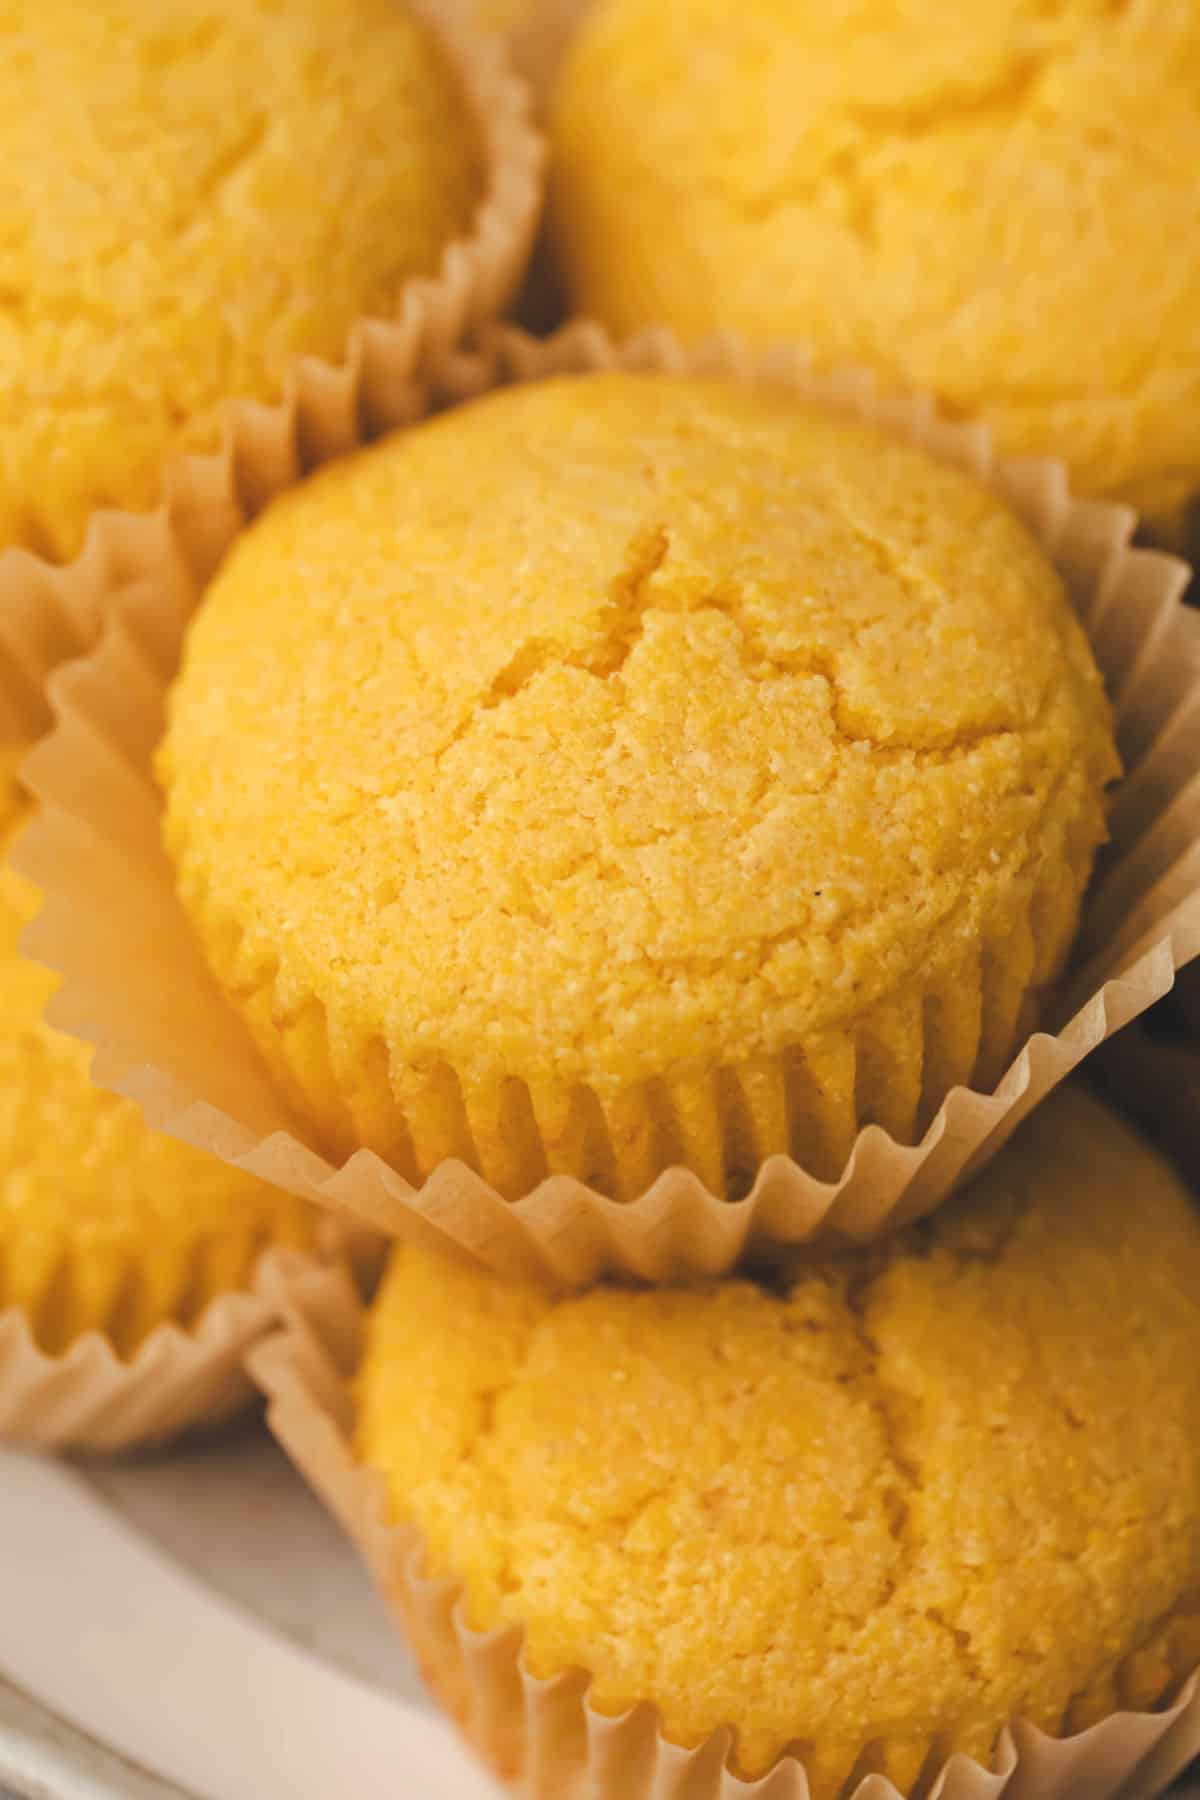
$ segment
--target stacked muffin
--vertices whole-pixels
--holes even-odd
[[[731,1769],[753,1781],[797,1753],[815,1800],[846,1794],[873,1771],[920,1792],[953,1751],[989,1762],[1002,1724],[1019,1716],[1054,1734],[1078,1731],[1118,1709],[1154,1707],[1200,1657],[1200,1224],[1192,1198],[1166,1164],[1083,1090],[1063,1089],[957,1202],[875,1250],[782,1264],[769,1275],[671,1291],[606,1288],[575,1296],[508,1284],[411,1248],[398,1251],[372,1313],[355,1389],[357,1457],[383,1477],[390,1512],[419,1531],[432,1573],[455,1583],[471,1631],[521,1630],[526,1674],[541,1683],[583,1668],[592,1713],[616,1720],[649,1701],[670,1744],[693,1748],[732,1727]],[[579,1749],[554,1749],[584,1725],[577,1687],[548,1721],[501,1703],[501,1674],[472,1695],[461,1642],[403,1593],[426,1678],[502,1774],[552,1767],[532,1789],[550,1794]],[[632,1753],[592,1791],[621,1795],[640,1766]]]
[[[951,409],[987,420],[1006,453],[1063,456],[1078,491],[1127,499],[1163,528],[1178,527],[1200,483],[1200,263],[1185,249],[1200,227],[1200,199],[1193,173],[1200,146],[1200,16],[1171,0],[1071,0],[1049,9],[1031,0],[965,7],[949,32],[936,0],[826,8],[766,0],[731,9],[714,0],[599,0],[588,9],[555,98],[554,226],[574,305],[622,331],[662,322],[689,338],[732,327],[762,342],[801,340],[829,363],[866,362],[898,382],[936,392]]]
[[[312,1207],[149,1129],[134,1105],[92,1085],[87,1049],[48,1026],[43,1014],[56,982],[18,954],[18,934],[39,906],[35,888],[6,865],[0,871],[0,1315],[0,1434],[45,1444],[114,1450],[218,1423],[249,1400],[240,1354],[269,1323],[270,1310],[254,1296],[257,1265],[268,1250],[314,1249],[319,1231]],[[30,808],[8,768],[0,795],[0,842],[6,855]]]
[[[66,1016],[164,1095],[173,1129],[404,1236],[369,1307],[308,1269],[285,1300],[293,1325],[254,1354],[282,1438],[363,1538],[438,1695],[500,1775],[538,1796],[722,1795],[734,1777],[777,1799],[849,1797],[872,1774],[923,1795],[955,1751],[988,1763],[1017,1719],[1060,1739],[1102,1722],[1113,1791],[1137,1763],[1120,1712],[1162,1708],[1200,1662],[1200,1214],[1178,1175],[1114,1113],[1071,1083],[1007,1132],[1104,1031],[1137,947],[1193,955],[1187,756],[1158,757],[1178,715],[1166,664],[1200,671],[1200,647],[1169,606],[1171,571],[1129,558],[1111,497],[1145,504],[1161,532],[1179,532],[1200,474],[1200,263],[1161,256],[1198,204],[1176,161],[1200,140],[1200,32],[1188,8],[1006,0],[948,32],[921,6],[817,14],[773,0],[595,0],[556,97],[553,239],[578,303],[614,324],[811,342],[821,364],[861,360],[991,424],[1003,449],[1061,455],[1091,505],[1068,506],[1053,475],[992,468],[980,439],[914,404],[900,433],[846,413],[855,384],[655,341],[625,355],[586,332],[541,349],[435,330],[384,353],[362,323],[428,277],[480,202],[486,137],[440,38],[394,5],[194,5],[163,20],[140,6],[93,45],[53,6],[12,25],[27,83],[78,92],[59,166],[72,262],[48,254],[31,178],[13,239],[14,398],[0,477],[6,541],[68,556],[97,503],[150,504],[168,452],[215,447],[234,398],[278,402],[303,354],[362,350],[352,394],[325,368],[322,430],[283,403],[289,437],[226,435],[221,487],[185,468],[131,586],[119,557],[99,599],[112,626],[75,676],[37,770],[50,810],[32,840],[52,905],[38,944],[65,973]],[[273,1190],[166,1141],[90,1087],[85,1053],[43,1023],[48,986],[14,951],[2,1300],[53,1357],[90,1329],[118,1355],[252,1280],[263,1244],[311,1239],[311,1219]],[[120,194],[149,183],[148,259],[77,177],[99,141]],[[309,462],[411,414],[417,422],[298,481]],[[1070,1038],[1063,976],[1075,958],[1092,1024]],[[1114,704],[1128,710],[1133,800],[1120,799]],[[277,62],[305,75],[285,106],[258,97]],[[1052,1752],[1020,1738],[1031,1793]],[[453,314],[485,322],[502,281]],[[152,920],[151,979],[127,980]],[[11,161],[31,169],[22,101]],[[86,299],[103,263],[120,301]],[[197,518],[220,569],[189,554]]]
[[[549,377],[502,388],[337,463],[279,501],[235,543],[192,621],[156,764],[180,896],[208,960],[309,1140],[339,1160],[366,1145],[414,1188],[458,1162],[512,1203],[565,1176],[636,1209],[670,1169],[688,1168],[718,1204],[744,1198],[772,1156],[837,1179],[865,1126],[913,1144],[958,1083],[995,1084],[1068,956],[1118,765],[1102,679],[1059,576],[1032,537],[985,486],[912,447],[788,394],[726,378],[616,370]],[[846,1794],[874,1770],[907,1789],[928,1781],[954,1749],[987,1760],[1014,1715],[1062,1733],[1123,1706],[1157,1705],[1196,1659],[1200,1595],[1200,1218],[1177,1177],[1097,1103],[1074,1090],[1047,1106],[985,1175],[929,1223],[868,1249],[773,1255],[717,1284],[563,1293],[401,1248],[369,1316],[344,1453],[354,1479],[379,1478],[396,1537],[387,1580],[433,1687],[499,1772],[549,1796],[571,1778],[616,1796],[646,1758],[729,1743],[732,1770],[756,1780],[800,1754],[814,1795]],[[475,1664],[407,1562],[414,1542],[475,1633],[520,1632],[521,1651]],[[652,1707],[656,1748],[593,1744],[597,1724]],[[540,1713],[521,1681],[551,1684]]]
[[[216,448],[227,399],[275,400],[298,354],[340,358],[352,323],[364,314],[392,314],[405,281],[434,271],[448,241],[467,232],[482,184],[481,150],[462,89],[429,31],[387,0],[277,8],[187,0],[165,10],[145,0],[95,13],[64,0],[6,8],[0,102],[6,228],[0,264],[6,392],[0,420],[0,544],[25,544],[60,559],[74,554],[95,506],[152,506],[168,454]]]

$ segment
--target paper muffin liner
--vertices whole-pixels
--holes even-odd
[[[507,40],[514,65],[530,83],[540,110],[547,111],[554,79],[572,38],[590,7],[592,0],[524,0],[509,31]]]
[[[1155,1024],[1137,1020],[1104,1047],[1096,1061],[1095,1080],[1107,1096],[1131,1114],[1154,1143],[1169,1155],[1191,1184],[1200,1188],[1200,1041],[1159,1035]]]
[[[678,1160],[723,1201],[738,1195],[772,1154],[789,1155],[815,1177],[837,1179],[867,1118],[901,1142],[911,1143],[953,1086],[993,1086],[1039,1017],[1042,993],[1060,975],[1079,922],[1079,898],[1091,868],[1095,813],[1076,822],[1065,852],[945,967],[924,970],[845,1025],[832,1026],[780,1053],[638,1083],[604,1097],[583,1083],[566,1094],[525,1086],[519,1103],[492,1087],[480,1092],[444,1063],[398,1096],[386,1064],[369,1037],[341,1059],[359,1072],[352,1092],[340,1092],[330,1073],[339,1066],[325,1009],[314,999],[305,1009],[303,1030],[280,1030],[275,1022],[292,1016],[278,970],[250,977],[226,917],[211,909],[201,880],[180,888],[196,935],[220,984],[238,995],[238,1008],[284,1097],[331,1156],[350,1156],[360,1145],[386,1158],[412,1152],[401,1170],[408,1179],[458,1157],[508,1199],[520,1199],[547,1172],[589,1181],[619,1202],[637,1198],[661,1170]],[[188,860],[186,833],[177,817],[172,850],[177,868]]]
[[[1171,989],[1176,969],[1200,952],[1200,617],[1178,604],[1189,570],[1176,559],[1129,545],[1135,517],[1128,509],[1072,499],[1060,463],[994,460],[985,428],[945,421],[929,397],[883,393],[863,370],[816,375],[797,350],[754,355],[728,339],[685,354],[666,333],[647,333],[618,349],[594,326],[576,325],[543,344],[512,330],[494,330],[472,355],[455,358],[424,391],[424,404],[436,408],[506,382],[605,367],[699,371],[773,383],[892,428],[987,480],[1024,518],[1065,577],[1108,685],[1127,774],[1111,811],[1112,841],[1094,876],[1071,969],[1051,995],[1042,1030],[1027,1039],[991,1093],[954,1088],[916,1145],[899,1144],[874,1124],[862,1131],[838,1180],[822,1182],[781,1154],[766,1159],[744,1200],[718,1201],[690,1171],[669,1168],[636,1197],[619,1203],[567,1176],[551,1176],[518,1200],[506,1200],[460,1160],[447,1160],[419,1184],[362,1149],[337,1167],[301,1134],[205,963],[180,905],[160,835],[161,798],[149,768],[183,635],[210,563],[267,495],[299,474],[266,458],[252,470],[244,459],[219,504],[200,486],[185,509],[161,514],[138,579],[102,596],[107,625],[95,650],[55,675],[51,688],[58,724],[25,765],[24,776],[46,804],[16,856],[47,897],[24,947],[65,977],[50,1020],[97,1047],[95,1078],[140,1101],[151,1123],[276,1184],[346,1212],[386,1234],[464,1248],[499,1273],[583,1282],[608,1269],[651,1279],[724,1271],[746,1256],[814,1238],[861,1242],[932,1210],[967,1173],[998,1149],[1032,1107],[1092,1050]],[[195,536],[177,526],[180,517],[206,524]]]
[[[514,68],[530,84],[538,110],[545,113],[554,77],[573,36],[593,0],[441,0],[464,29],[503,40]]]
[[[26,1311],[16,1306],[0,1309],[0,1439],[55,1451],[70,1450],[109,1454],[153,1445],[181,1435],[216,1428],[252,1404],[257,1395],[245,1372],[245,1355],[282,1317],[280,1308],[293,1284],[322,1280],[353,1292],[346,1245],[326,1226],[323,1245],[311,1253],[268,1249],[258,1260],[250,1286],[214,1297],[191,1329],[171,1320],[152,1329],[130,1357],[124,1360],[104,1333],[94,1328],[80,1335],[60,1355],[49,1354],[36,1343]]]
[[[462,1590],[454,1581],[432,1577],[419,1532],[388,1522],[383,1481],[356,1460],[351,1443],[353,1412],[348,1382],[361,1356],[363,1310],[347,1286],[328,1274],[295,1273],[278,1302],[287,1324],[256,1347],[248,1359],[251,1374],[268,1397],[268,1423],[282,1447],[343,1525],[402,1624],[430,1689],[484,1761],[528,1800],[561,1800],[583,1794],[598,1800],[809,1800],[809,1784],[800,1761],[785,1755],[759,1780],[741,1780],[729,1767],[733,1732],[723,1728],[696,1749],[681,1748],[664,1737],[656,1710],[647,1702],[618,1717],[602,1715],[590,1706],[588,1673],[578,1668],[549,1680],[533,1677],[524,1666],[522,1632],[514,1625],[482,1634],[467,1625]],[[943,1762],[931,1752],[909,1792],[937,1800],[998,1800],[1001,1794],[1049,1800],[1154,1800],[1200,1750],[1200,1676],[1193,1660],[1178,1669],[1161,1655],[1151,1658],[1160,1693],[1179,1689],[1170,1703],[1151,1711],[1119,1711],[1120,1685],[1147,1685],[1136,1654],[1064,1724],[1070,1735],[1052,1737],[1021,1721],[1002,1729],[989,1770],[960,1752]],[[881,1771],[847,1785],[846,1800],[903,1800],[902,1790]]]
[[[537,117],[544,119],[549,111],[555,77],[572,38],[592,0],[446,0],[469,28],[490,33],[503,41],[515,71],[529,84]],[[563,282],[544,221],[535,243],[523,288],[512,314],[529,330],[545,335],[563,322],[568,314]]]
[[[50,672],[63,662],[81,654],[94,642],[101,595],[120,582],[119,563],[127,522],[113,514],[108,534],[91,535],[78,561],[68,570],[50,565],[25,549],[0,550],[0,746],[29,745],[52,724],[46,688]]]
[[[1171,995],[1148,1014],[1134,1021],[1101,1049],[1093,1065],[1095,1082],[1114,1102],[1124,1107],[1158,1146],[1167,1152],[1192,1185],[1200,1190],[1200,962],[1184,969]],[[1194,581],[1190,596],[1197,601]]]
[[[122,1358],[107,1335],[95,1328],[79,1335],[58,1355],[40,1347],[24,1307],[0,1305],[0,1438],[45,1449],[112,1453],[150,1445],[187,1433],[217,1427],[254,1402],[255,1392],[243,1369],[244,1354],[281,1316],[264,1294],[283,1291],[274,1263],[279,1251],[266,1250],[247,1289],[217,1295],[190,1327],[169,1320],[152,1329],[128,1358]],[[46,687],[52,670],[79,653],[94,635],[100,596],[120,586],[127,522],[114,514],[107,531],[94,533],[83,556],[68,570],[51,567],[21,550],[0,558],[0,752],[24,749],[52,722]],[[292,1251],[292,1270],[348,1261],[368,1273],[376,1257],[374,1238],[325,1214],[318,1217],[314,1250],[305,1255]],[[141,522],[130,521],[137,538]]]

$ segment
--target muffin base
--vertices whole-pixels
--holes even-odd
[[[387,1523],[382,1482],[355,1460],[350,1441],[353,1419],[348,1383],[361,1354],[363,1310],[344,1290],[320,1275],[292,1284],[283,1306],[287,1327],[260,1344],[248,1358],[249,1371],[268,1396],[268,1422],[284,1449],[341,1521],[400,1620],[435,1697],[496,1776],[531,1800],[674,1800],[686,1791],[687,1800],[810,1800],[810,1779],[795,1756],[783,1756],[761,1779],[743,1780],[729,1767],[733,1733],[723,1729],[694,1749],[673,1745],[663,1736],[655,1708],[643,1702],[615,1719],[589,1706],[587,1672],[577,1669],[548,1680],[535,1679],[524,1668],[522,1633],[515,1627],[479,1634],[465,1624],[461,1590],[452,1582],[430,1579],[419,1534]],[[941,1800],[996,1800],[1007,1785],[1045,1800],[1096,1799],[1153,1800],[1200,1749],[1200,1611],[1183,1610],[1069,1709],[1057,1737],[1016,1722],[998,1735],[990,1771],[946,1742],[916,1741],[866,1745],[851,1766],[839,1771],[813,1769],[817,1800],[899,1800],[935,1794]],[[1151,1707],[1183,1684],[1176,1700],[1162,1711],[1134,1710]]]
[[[451,1158],[474,1170],[506,1200],[518,1200],[549,1177],[568,1176],[621,1203],[635,1200],[665,1167],[687,1168],[717,1199],[740,1200],[752,1189],[759,1168],[772,1156],[788,1157],[818,1180],[836,1183],[864,1126],[874,1123],[902,1145],[915,1143],[954,1086],[994,1088],[1016,1048],[1036,1028],[1044,993],[1061,973],[1079,922],[1080,900],[1094,856],[1086,820],[1080,822],[1078,848],[1047,869],[1023,900],[966,954],[886,997],[858,1018],[790,1046],[785,1053],[726,1067],[679,1071],[602,1097],[590,1085],[540,1091],[513,1077],[486,1088],[469,1085],[445,1062],[424,1073],[390,1067],[387,1047],[379,1038],[336,1053],[325,1007],[311,996],[298,1017],[269,977],[255,984],[225,923],[208,914],[204,892],[186,891],[187,911],[235,1010],[244,1018],[278,1089],[330,1155],[345,1160],[360,1146],[384,1158],[415,1186]]]
[[[777,1153],[763,1159],[744,1199],[720,1200],[696,1173],[674,1165],[615,1200],[568,1174],[550,1174],[527,1192],[505,1174],[506,1196],[431,1128],[431,1150],[443,1158],[419,1186],[414,1178],[435,1159],[358,1151],[339,1167],[287,1109],[241,1023],[222,999],[180,906],[160,841],[160,799],[148,766],[183,634],[204,580],[185,527],[168,511],[134,581],[104,596],[109,625],[95,651],[55,680],[58,727],[26,766],[48,809],[28,833],[19,858],[47,897],[26,945],[67,977],[52,1009],[53,1023],[99,1046],[97,1078],[140,1100],[153,1123],[280,1185],[353,1214],[376,1229],[439,1246],[460,1245],[501,1273],[584,1282],[609,1269],[653,1279],[720,1272],[748,1255],[813,1238],[864,1241],[933,1209],[973,1167],[997,1150],[1031,1107],[1093,1049],[1171,988],[1175,970],[1200,952],[1200,618],[1178,604],[1189,570],[1171,557],[1128,547],[1134,521],[1127,509],[1071,499],[1059,464],[993,462],[986,431],[943,421],[928,398],[881,394],[863,371],[816,376],[796,350],[753,357],[726,340],[689,355],[660,332],[615,348],[599,329],[581,324],[542,344],[511,330],[492,334],[474,355],[446,364],[413,404],[421,412],[513,380],[605,367],[695,370],[773,383],[887,425],[988,480],[1024,518],[1066,579],[1110,689],[1127,776],[1111,810],[1112,843],[1085,902],[1072,973],[1042,996],[1046,1030],[1027,1037],[991,1093],[955,1086],[914,1146],[868,1124],[833,1182]],[[221,514],[203,483],[193,486],[186,520],[202,516],[223,549],[263,495],[296,479],[264,459],[236,508]],[[379,1058],[366,1057],[363,1115],[342,1147],[366,1137]],[[323,1021],[312,1014],[294,1025],[307,1057],[322,1057]],[[430,1093],[431,1118],[455,1113],[453,1083]],[[496,1137],[509,1134],[502,1093],[493,1110]],[[970,1079],[991,1083],[998,1071],[972,1067]]]
[[[219,1428],[249,1406],[254,1396],[242,1369],[244,1354],[272,1323],[271,1313],[254,1294],[235,1294],[214,1302],[193,1334],[169,1323],[152,1331],[132,1359],[123,1363],[106,1337],[95,1329],[82,1335],[61,1356],[50,1356],[35,1343],[25,1314],[14,1307],[0,1313],[0,1439],[48,1450],[72,1450],[111,1454],[160,1443],[188,1432]]]
[[[49,1354],[36,1343],[27,1314],[16,1306],[0,1310],[0,1439],[48,1450],[70,1450],[109,1454],[152,1445],[189,1433],[215,1429],[251,1406],[256,1394],[243,1368],[247,1351],[281,1320],[284,1298],[293,1282],[314,1281],[321,1266],[318,1256],[294,1251],[268,1251],[259,1261],[251,1288],[215,1297],[191,1329],[169,1320],[150,1331],[130,1358],[122,1359],[104,1333],[94,1328],[77,1337],[60,1355]],[[322,1270],[322,1279],[333,1284],[349,1280],[339,1264]]]

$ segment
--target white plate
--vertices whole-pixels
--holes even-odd
[[[221,1443],[123,1466],[70,1467],[9,1451],[0,1452],[0,1677],[21,1692],[0,1693],[0,1790],[60,1800],[154,1800],[182,1793],[203,1800],[394,1800],[493,1800],[496,1792],[425,1702],[413,1667],[354,1555],[333,1524],[265,1437],[249,1434]]]
[[[339,1800],[497,1800],[497,1793],[425,1702],[413,1666],[362,1569],[332,1522],[264,1436],[247,1434],[225,1442],[130,1464],[73,1467],[0,1451],[0,1800],[11,1793],[30,1800]],[[1195,1785],[1171,1800],[1200,1800]]]

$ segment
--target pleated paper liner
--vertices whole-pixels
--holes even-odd
[[[1103,1048],[1094,1065],[1097,1085],[1136,1119],[1150,1139],[1169,1156],[1192,1185],[1200,1188],[1200,1037],[1185,1038],[1159,1017],[1163,1009],[1136,1021]]]
[[[254,1279],[244,1290],[221,1293],[191,1323],[164,1322],[149,1332],[130,1356],[123,1357],[101,1329],[87,1330],[56,1355],[42,1346],[24,1307],[0,1305],[0,1438],[46,1449],[112,1453],[155,1444],[180,1435],[218,1427],[254,1402],[256,1393],[244,1373],[244,1354],[280,1317],[259,1284],[275,1253],[268,1249],[258,1260]],[[105,530],[93,533],[83,557],[69,570],[54,569],[21,551],[0,559],[0,752],[27,747],[52,721],[46,690],[51,671],[94,639],[93,610],[109,576],[122,570],[126,523],[140,536],[142,523],[113,516]],[[375,1256],[374,1241],[325,1214],[319,1216],[312,1258],[294,1252],[290,1267],[311,1270],[324,1261],[349,1261],[368,1272]],[[276,1274],[271,1291],[283,1291]]]
[[[472,12],[476,20],[502,32],[512,64],[529,85],[538,118],[548,117],[555,79],[564,56],[592,0],[490,0],[455,0],[455,4]],[[527,278],[513,313],[522,325],[542,336],[564,323],[570,311],[564,285],[545,219],[532,252]]]
[[[456,359],[425,397],[437,407],[508,381],[603,367],[694,369],[771,382],[882,423],[988,479],[1022,514],[1065,576],[1110,689],[1127,776],[1114,801],[1111,843],[1086,898],[1076,960],[1042,1014],[1047,1028],[1025,1042],[992,1093],[954,1088],[917,1145],[898,1144],[876,1125],[862,1131],[839,1180],[821,1181],[781,1154],[764,1161],[744,1199],[717,1200],[685,1169],[666,1170],[639,1197],[619,1203],[567,1176],[549,1177],[523,1198],[507,1201],[461,1161],[443,1162],[418,1186],[365,1150],[336,1168],[299,1132],[202,959],[180,905],[160,838],[161,799],[149,767],[187,622],[200,597],[203,575],[172,512],[162,514],[155,552],[137,582],[112,595],[103,641],[51,683],[58,725],[26,764],[25,776],[47,804],[18,855],[47,898],[25,941],[28,952],[66,977],[50,1019],[97,1047],[96,1078],[141,1102],[152,1123],[279,1185],[348,1212],[383,1233],[460,1246],[499,1272],[583,1282],[608,1269],[654,1278],[726,1270],[743,1257],[816,1237],[863,1241],[933,1209],[1093,1049],[1171,989],[1176,969],[1200,952],[1200,618],[1178,604],[1187,565],[1129,545],[1134,518],[1127,509],[1071,499],[1060,464],[993,461],[985,429],[946,422],[929,399],[880,393],[861,370],[816,376],[795,350],[754,357],[726,340],[687,356],[664,334],[650,333],[618,349],[597,329],[581,324],[542,344],[510,330],[493,333],[474,355]],[[220,550],[269,490],[300,473],[274,466],[229,484],[224,511],[193,494],[211,549]]]
[[[418,1533],[387,1523],[382,1483],[355,1461],[350,1440],[352,1410],[347,1382],[360,1357],[362,1309],[353,1293],[333,1274],[292,1275],[279,1303],[289,1322],[250,1353],[250,1371],[268,1396],[268,1421],[279,1442],[346,1529],[402,1623],[432,1691],[483,1759],[528,1800],[725,1800],[808,1800],[809,1786],[801,1764],[789,1755],[758,1781],[742,1781],[728,1769],[732,1732],[721,1730],[697,1749],[682,1749],[663,1737],[655,1710],[646,1703],[615,1719],[589,1707],[587,1673],[577,1670],[551,1680],[535,1679],[524,1670],[519,1628],[480,1634],[466,1625],[461,1592],[453,1582],[430,1578]],[[989,1770],[959,1752],[938,1768],[928,1761],[911,1793],[938,1800],[1131,1800],[1154,1800],[1200,1750],[1200,1676],[1182,1668],[1166,1680],[1181,1691],[1159,1711],[1109,1711],[1088,1729],[1055,1739],[1022,1722],[1004,1728]],[[900,1790],[884,1773],[870,1773],[844,1790],[847,1800],[903,1800]]]
[[[588,9],[592,0],[517,0],[512,7],[507,41],[514,65],[529,82],[541,111],[546,112],[554,79],[572,38]]]
[[[553,79],[571,39],[593,0],[441,0],[463,29],[504,41],[514,68],[531,86],[538,109],[544,113]]]
[[[225,411],[222,443],[212,455],[176,457],[164,469],[160,511],[138,516],[100,510],[91,521],[84,548],[69,570],[55,569],[24,550],[0,550],[0,660],[9,677],[0,716],[0,740],[42,727],[39,675],[55,661],[94,640],[102,596],[157,569],[167,543],[197,572],[207,573],[227,540],[233,518],[255,509],[309,467],[424,411],[426,382],[471,333],[501,314],[521,284],[541,213],[545,145],[532,120],[528,85],[512,72],[502,44],[470,28],[456,0],[404,0],[436,30],[461,77],[480,138],[484,166],[482,190],[470,231],[447,245],[436,273],[404,282],[391,317],[362,317],[351,326],[340,362],[309,356],[294,358],[278,401],[232,400]]]
[[[1131,1112],[1154,1141],[1171,1156],[1189,1181],[1200,1189],[1200,962],[1185,968],[1171,995],[1150,1013],[1134,1022],[1103,1048],[1094,1065],[1097,1083]]]
[[[0,1438],[46,1449],[114,1453],[143,1447],[224,1424],[253,1403],[256,1393],[245,1372],[245,1354],[281,1319],[280,1307],[292,1283],[334,1278],[353,1292],[348,1265],[335,1232],[327,1233],[322,1251],[268,1250],[259,1259],[249,1288],[216,1296],[190,1327],[170,1320],[152,1329],[131,1356],[123,1359],[107,1336],[96,1328],[81,1334],[59,1355],[50,1354],[37,1343],[27,1312],[15,1306],[0,1310]]]

